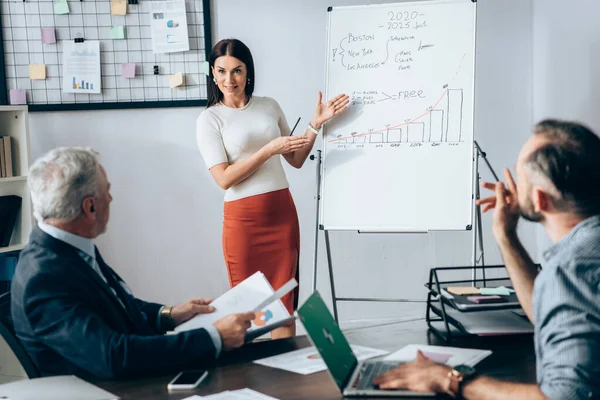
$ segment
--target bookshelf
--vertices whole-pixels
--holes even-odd
[[[19,196],[22,200],[20,209],[9,245],[6,247],[0,247],[0,254],[9,253],[23,249],[27,243],[34,223],[30,196],[27,184],[27,177],[30,161],[28,110],[27,106],[0,106],[0,136],[11,136],[12,148],[12,159],[14,176],[6,178],[0,178],[0,196],[13,195]]]

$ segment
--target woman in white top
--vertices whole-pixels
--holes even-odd
[[[223,234],[223,250],[230,283],[233,287],[259,270],[264,274],[275,290],[294,277],[298,278],[299,234],[298,218],[279,155],[295,168],[300,168],[304,163],[323,124],[345,110],[349,101],[347,95],[340,95],[323,104],[320,91],[313,116],[304,136],[290,136],[290,130],[279,104],[273,98],[253,96],[255,81],[253,57],[247,46],[237,39],[225,39],[216,44],[209,55],[211,77],[207,108],[200,115],[197,122],[197,142],[205,162],[216,182],[226,191],[225,196]],[[271,338],[289,337],[295,335],[295,323],[272,331]],[[297,290],[281,299],[291,314],[297,306]],[[272,315],[266,311],[259,314],[255,323],[264,325]]]

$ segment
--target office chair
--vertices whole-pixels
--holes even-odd
[[[41,376],[35,365],[20,342],[15,333],[11,313],[11,304],[10,291],[0,295],[0,334],[13,352],[29,378],[36,378]]]

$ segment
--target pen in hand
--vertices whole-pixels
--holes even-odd
[[[301,119],[301,117],[299,117],[290,134],[290,136],[292,136]]]

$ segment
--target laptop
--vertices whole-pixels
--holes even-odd
[[[295,313],[302,322],[312,343],[317,349],[325,363],[330,374],[344,396],[351,397],[434,397],[436,393],[421,393],[404,390],[382,390],[372,384],[373,378],[397,367],[400,363],[380,360],[369,360],[359,363],[349,344],[318,292],[315,291]]]

